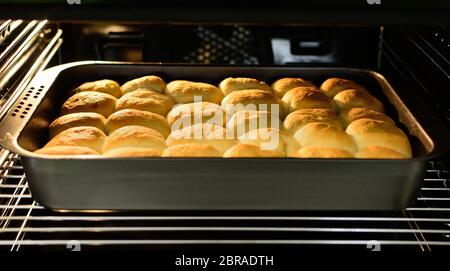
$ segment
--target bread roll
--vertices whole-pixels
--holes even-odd
[[[286,147],[286,155],[287,157],[291,157],[295,152],[299,150],[301,146],[297,140],[297,139],[292,136],[294,135],[289,135],[285,137]]]
[[[236,140],[231,137],[233,136],[228,136],[225,128],[218,126],[204,123],[206,124],[198,124],[191,126],[178,130],[172,131],[166,141],[167,141],[168,146],[172,146],[181,144],[200,143],[204,144],[208,144],[212,146],[220,152],[223,153],[229,148],[235,144]]]
[[[258,146],[250,144],[237,144],[226,151],[223,156],[225,158],[275,158],[286,157],[285,153],[278,150],[263,150]]]
[[[98,113],[102,115],[106,118],[115,111],[116,103],[116,98],[111,95],[99,92],[85,91],[76,94],[70,97],[63,105],[61,109],[61,114],[64,115],[74,113],[87,112],[91,112]]]
[[[69,157],[77,155],[99,155],[99,153],[88,147],[76,146],[55,146],[51,147],[45,147],[41,149],[36,150],[35,153],[39,154],[57,156],[67,156]]]
[[[103,156],[110,157],[160,157],[162,153],[161,151],[150,148],[127,147],[126,147],[124,147],[120,148],[112,149],[104,153],[103,152]]]
[[[122,96],[117,102],[117,111],[125,109],[133,109],[151,112],[164,116],[169,112],[174,105],[173,101],[170,97],[153,91],[143,90],[136,90]]]
[[[223,155],[219,151],[212,146],[208,144],[194,143],[189,144],[181,144],[168,147],[163,153],[163,157],[220,157]]]
[[[169,112],[167,116],[167,120],[173,131],[174,130],[181,129],[195,124],[204,123],[214,124],[220,126],[224,126],[226,117],[221,107],[215,103],[205,102],[197,103],[181,104],[177,105]]]
[[[121,95],[120,85],[116,82],[112,80],[106,79],[102,80],[101,80],[90,82],[85,83],[74,89],[74,94],[82,92],[90,91],[103,93],[111,95],[117,98],[119,98]]]
[[[355,155],[356,158],[369,159],[406,159],[407,157],[400,153],[392,149],[378,146],[368,146],[358,151]]]
[[[383,104],[376,98],[365,91],[354,89],[348,89],[338,93],[333,99],[335,103],[338,107],[339,113],[352,108],[366,108],[371,109],[375,111],[383,113],[384,109]]]
[[[224,95],[227,95],[234,91],[244,90],[249,89],[256,89],[265,90],[271,92],[272,90],[265,82],[257,80],[258,79],[248,78],[234,78],[230,77],[225,79],[219,84],[219,88],[220,88]]]
[[[113,149],[121,148],[125,147],[142,148],[149,148],[153,149],[162,153],[167,146],[163,136],[157,131],[153,129],[141,126],[125,126],[118,129],[111,133],[105,141],[103,148],[103,152],[107,152]]]
[[[166,86],[165,93],[171,97],[177,103],[184,103],[201,102],[198,100],[194,100],[195,97],[201,97],[202,101],[220,104],[224,96],[220,89],[210,84],[204,83],[187,81],[183,80],[177,80],[171,82]]]
[[[317,89],[317,88],[312,82],[305,80],[301,78],[283,78],[276,81],[272,84],[272,87],[273,91],[277,97],[282,98],[286,93],[292,89],[299,87],[311,87],[315,89]]]
[[[263,128],[261,129],[252,130],[238,138],[240,143],[244,144],[248,144],[258,146],[262,150],[276,150],[280,152],[286,152],[286,139],[285,141],[286,136],[283,132],[278,129],[268,128]]]
[[[350,123],[351,123],[356,120],[365,118],[367,119],[371,119],[383,121],[391,124],[395,126],[395,122],[390,118],[384,114],[378,112],[367,108],[351,108],[343,111],[339,116],[346,128]]]
[[[91,126],[96,127],[106,133],[106,128],[105,124],[106,120],[103,116],[97,113],[84,112],[82,113],[74,113],[65,115],[58,118],[52,122],[49,126],[49,134],[50,138],[52,138],[63,131],[73,127],[86,126]]]
[[[350,80],[339,78],[329,78],[323,82],[320,88],[328,97],[332,98],[341,91],[349,89],[358,89],[363,91],[367,91],[364,87]]]
[[[290,157],[295,158],[353,158],[353,154],[343,149],[331,147],[304,147],[291,154]]]
[[[389,148],[398,152],[408,158],[412,157],[412,152],[409,140],[402,130],[387,122],[369,119],[360,119],[353,122],[347,127],[346,132],[354,138],[359,150],[363,149],[370,146],[376,146]]]
[[[272,112],[273,110],[272,105],[274,105],[278,110],[280,117],[284,117],[284,113],[281,100],[272,93],[267,91],[255,89],[251,89],[247,90],[243,90],[231,93],[224,98],[221,103],[223,108],[227,114],[234,113],[235,111],[248,110],[252,110],[267,111]]]
[[[283,123],[283,129],[289,133],[293,134],[305,125],[312,122],[322,122],[343,130],[344,128],[340,120],[334,112],[330,110],[326,109],[303,109],[292,112],[285,119]]]
[[[109,116],[106,122],[106,127],[108,128],[108,132],[111,133],[120,128],[126,126],[134,125],[141,126],[154,129],[162,134],[165,139],[170,133],[170,128],[168,124],[166,119],[162,116],[158,114],[150,112],[133,109],[125,109],[116,112]]]
[[[90,148],[99,153],[103,152],[102,151],[102,147],[106,138],[106,136],[103,131],[95,127],[85,126],[76,127],[70,128],[58,134],[45,145],[44,148],[59,146],[71,146],[86,147]]]
[[[330,110],[335,111],[335,106],[332,100],[320,91],[314,89],[310,87],[297,87],[289,91],[283,96],[282,100],[284,103],[286,113],[291,113],[297,110],[304,109],[326,109]]]
[[[120,89],[121,89],[122,96],[123,95],[130,92],[137,90],[137,89],[154,91],[160,93],[162,93],[166,86],[166,84],[163,79],[157,76],[151,75],[149,75],[131,80],[123,84]]]
[[[235,113],[233,115],[227,123],[226,127],[229,132],[232,131],[236,138],[252,130],[264,128],[272,128],[279,129],[281,121],[278,116],[272,116],[270,112],[266,111],[244,110],[242,111],[238,111]]]
[[[328,124],[324,123],[316,122],[312,122],[314,123],[309,123],[304,126],[295,133],[294,137],[298,142],[302,148],[307,147],[330,147],[335,148],[342,149],[351,153],[355,153],[357,150],[356,144],[353,141],[352,137],[347,134],[342,130]]]

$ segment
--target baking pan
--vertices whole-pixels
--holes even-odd
[[[56,210],[275,210],[391,210],[405,208],[411,204],[421,184],[426,163],[428,159],[448,149],[448,127],[434,120],[419,121],[381,75],[373,71],[343,68],[253,67],[144,64],[88,61],[71,63],[51,68],[39,74],[11,108],[0,124],[0,145],[20,155],[33,197],[41,205]],[[107,78],[122,82],[149,74],[157,74],[167,81],[182,79],[206,82],[216,84],[228,76],[240,76],[253,77],[270,83],[281,77],[302,77],[319,84],[328,77],[342,77],[354,80],[364,85],[385,104],[388,113],[409,136],[413,148],[414,158],[405,160],[331,159],[257,159],[187,158],[46,158],[32,153],[48,141],[48,124],[58,116],[60,107],[67,97],[70,90],[83,82]]]

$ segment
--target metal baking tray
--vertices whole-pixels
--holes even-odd
[[[54,210],[286,210],[391,210],[405,208],[411,204],[421,184],[427,160],[448,149],[448,128],[428,119],[423,125],[410,110],[385,79],[378,73],[367,70],[343,68],[255,67],[175,65],[84,61],[57,66],[41,72],[10,109],[0,124],[0,145],[20,155],[33,197],[39,204]],[[331,159],[257,159],[187,158],[46,158],[32,153],[48,141],[48,124],[58,116],[60,107],[67,97],[70,90],[83,82],[107,78],[122,82],[149,74],[157,74],[167,81],[182,79],[206,82],[216,84],[228,76],[240,76],[253,77],[270,83],[281,77],[302,77],[319,84],[328,77],[342,77],[354,80],[365,86],[384,103],[388,113],[410,137],[414,158],[405,160]]]

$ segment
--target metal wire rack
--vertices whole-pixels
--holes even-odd
[[[155,249],[205,247],[255,247],[264,248],[276,246],[310,250],[317,248],[323,249],[341,247],[359,250],[420,250],[424,251],[446,249],[450,249],[450,190],[448,186],[449,174],[446,162],[430,162],[417,202],[413,207],[397,212],[324,212],[245,213],[165,212],[104,212],[100,213],[78,212],[52,212],[39,205],[32,199],[19,157],[15,154],[3,150],[0,156],[4,161],[0,168],[0,250],[29,250],[34,249],[57,250],[133,249]]]

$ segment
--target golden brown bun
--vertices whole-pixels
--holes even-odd
[[[35,153],[39,154],[57,156],[64,156],[85,155],[99,155],[99,153],[98,153],[92,149],[87,147],[75,146],[54,146],[52,147],[45,147],[41,149],[36,150]]]
[[[289,91],[283,96],[282,100],[284,103],[286,113],[291,113],[297,110],[304,109],[326,109],[330,110],[335,111],[335,106],[332,100],[320,91],[314,89],[310,87],[297,87]]]
[[[283,126],[284,130],[291,134],[293,134],[305,125],[312,122],[323,122],[340,129],[344,129],[344,128],[340,120],[334,112],[330,110],[326,109],[302,109],[293,112],[288,115],[283,122]]]
[[[265,90],[271,92],[272,90],[265,82],[257,80],[258,79],[248,78],[234,78],[230,77],[225,79],[219,84],[219,88],[220,88],[224,95],[227,95],[234,91],[237,91],[249,89],[256,89]]]
[[[288,136],[278,129],[270,128],[263,128],[261,129],[251,130],[238,138],[240,143],[244,144],[248,144],[258,146],[262,150],[276,150],[282,152],[286,152],[286,142],[285,138]]]
[[[126,126],[134,125],[141,126],[154,129],[162,134],[165,139],[170,133],[170,128],[168,124],[166,119],[162,116],[158,114],[150,112],[133,109],[125,109],[116,112],[109,116],[106,122],[106,127],[108,128],[108,132],[111,133],[120,128]]]
[[[285,137],[286,147],[286,155],[287,157],[291,157],[296,151],[300,149],[301,146],[297,140],[293,135],[289,135]]]
[[[323,82],[320,88],[328,97],[332,98],[341,91],[349,89],[357,89],[365,91],[367,90],[362,86],[350,80],[339,78],[329,78]]]
[[[68,114],[60,117],[53,121],[49,126],[49,134],[50,138],[52,138],[63,131],[73,127],[86,126],[91,126],[96,127],[106,133],[106,128],[105,124],[106,120],[103,116],[97,113],[84,112],[82,113],[78,113]]]
[[[122,96],[117,102],[117,111],[125,109],[133,109],[151,112],[164,116],[169,112],[174,105],[173,100],[168,96],[161,94],[157,92],[145,90],[136,90]]]
[[[409,140],[403,131],[389,123],[382,121],[367,119],[360,119],[353,122],[347,127],[346,132],[354,138],[359,150],[361,150],[369,146],[377,146],[389,148],[398,152],[408,158],[412,157],[412,152]]]
[[[297,158],[353,158],[353,157],[352,153],[342,149],[331,147],[305,147],[296,151],[290,155],[290,157]]]
[[[222,127],[225,123],[225,119],[226,117],[221,107],[215,103],[205,102],[197,103],[181,104],[177,105],[168,113],[167,118],[169,124],[173,130],[175,130],[201,123],[206,123],[214,124]]]
[[[272,111],[272,105],[278,105],[280,117],[284,116],[283,106],[281,100],[272,93],[267,91],[255,89],[251,89],[247,90],[244,90],[233,92],[228,95],[223,99],[221,104],[223,109],[228,113],[230,113],[230,105],[241,105],[242,108],[232,108],[237,111],[246,110]]]
[[[143,148],[150,148],[161,152],[167,147],[166,143],[162,134],[157,131],[153,129],[141,126],[127,126],[120,128],[111,133],[105,141],[103,148],[103,152],[109,151],[113,149],[126,147]]]
[[[368,146],[358,151],[355,155],[356,158],[371,159],[406,159],[407,157],[400,153],[392,149],[378,146]]]
[[[168,147],[163,153],[163,157],[220,157],[223,155],[219,151],[212,146],[208,144],[194,143],[189,144],[181,144]]]
[[[250,144],[237,144],[226,151],[223,156],[225,158],[248,158],[252,157],[265,158],[271,158],[286,157],[285,153],[278,150],[263,150],[258,146]]]
[[[218,126],[204,123],[206,124],[198,124],[181,129],[177,130],[171,132],[166,141],[167,141],[168,146],[172,146],[181,144],[200,143],[204,144],[208,144],[212,146],[220,152],[223,153],[229,148],[235,144],[237,141],[230,136],[227,136],[227,132],[225,128]]]
[[[116,103],[116,99],[114,96],[99,92],[87,91],[78,93],[70,97],[63,105],[61,109],[61,115],[72,114],[70,113],[91,112],[98,113],[102,115],[106,118],[115,111]]]
[[[121,89],[122,95],[137,90],[137,89],[154,91],[160,93],[162,93],[166,86],[166,84],[163,79],[157,76],[151,75],[147,76],[146,76],[134,79],[125,83],[121,86]]]
[[[313,122],[314,123],[309,123],[304,126],[295,133],[294,137],[298,142],[302,148],[307,147],[329,147],[341,149],[345,150],[353,154],[357,151],[356,145],[353,141],[352,137],[348,135],[342,130],[330,125],[325,123]]]
[[[356,120],[365,118],[367,119],[371,119],[383,121],[391,124],[395,126],[395,122],[390,118],[384,114],[367,108],[351,108],[343,111],[339,116],[341,118],[342,122],[345,126],[346,127],[351,123]]]
[[[194,100],[194,97],[202,97],[201,101],[214,103],[219,104],[224,97],[220,89],[210,84],[198,82],[194,82],[182,80],[178,80],[170,82],[166,87],[165,93],[171,97],[177,103],[190,103],[197,102],[197,100]]]
[[[255,129],[266,128],[272,128],[279,129],[281,121],[278,116],[272,117],[270,112],[266,111],[244,110],[235,112],[227,123],[226,127],[229,132],[233,132],[236,137],[238,137],[250,131]]]
[[[121,97],[120,85],[116,82],[112,80],[106,79],[102,80],[100,80],[91,82],[87,82],[74,89],[74,94],[82,92],[90,91],[104,93],[111,95],[117,98]]]
[[[354,89],[348,89],[338,93],[333,99],[335,103],[339,108],[339,112],[343,112],[345,110],[352,108],[366,108],[371,109],[375,111],[383,113],[384,109],[383,104],[376,98],[365,91]]]
[[[102,147],[106,138],[106,136],[103,131],[95,127],[85,126],[76,127],[70,128],[62,132],[57,135],[47,143],[44,147],[45,148],[57,146],[70,146],[87,147],[92,149],[99,153],[103,152],[102,151]]]
[[[161,151],[150,148],[146,148],[126,147],[121,147],[123,148],[118,148],[110,150],[102,154],[105,156],[108,157],[160,157],[162,153]]]
[[[283,78],[276,81],[272,84],[273,91],[277,97],[281,98],[289,91],[295,88],[300,87],[311,87],[315,89],[317,89],[317,88],[312,82],[305,80],[301,78]]]

